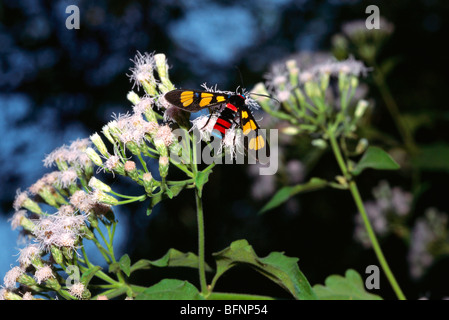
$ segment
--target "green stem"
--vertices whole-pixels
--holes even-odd
[[[110,193],[119,197],[129,199],[136,199],[136,201],[140,200],[142,197],[146,197],[145,193],[144,195],[136,196],[131,196],[122,194],[115,192],[112,190],[111,189]]]
[[[202,201],[199,195],[198,189],[196,189],[195,194],[197,210],[198,232],[198,247],[199,269],[199,274],[201,289],[202,294],[206,296],[208,293],[206,278],[205,267],[205,248],[204,225],[204,219],[203,214]]]
[[[350,178],[352,178],[348,170],[333,132],[328,132],[331,145],[333,151],[341,170],[347,181],[349,181],[349,188],[356,205],[362,217],[365,227],[374,250],[379,262],[391,285],[398,298],[398,299],[402,300],[406,299],[393,274],[386,260],[378,241],[370,222],[362,201],[359,191],[355,182]]]
[[[207,286],[206,276],[205,269],[205,248],[204,225],[204,218],[203,213],[202,200],[200,196],[200,191],[197,186],[195,190],[195,195],[197,211],[198,235],[198,249],[199,271],[199,276],[201,291],[204,296],[207,296],[209,292]],[[192,146],[191,153],[192,151],[191,159],[192,171],[194,175],[194,179],[195,181],[198,174],[197,161],[196,154],[197,142],[195,138],[195,134],[192,134]]]
[[[147,167],[146,163],[142,157],[141,154],[139,154],[137,155],[139,160],[141,164],[144,169],[144,170],[147,174],[149,171]]]

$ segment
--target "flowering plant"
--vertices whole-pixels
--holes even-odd
[[[214,288],[224,273],[237,265],[247,265],[283,288],[295,299],[381,299],[378,295],[366,291],[361,276],[354,270],[348,270],[344,276],[330,275],[323,285],[311,285],[298,266],[298,259],[279,252],[271,252],[267,257],[259,257],[246,239],[238,240],[213,255],[216,264],[214,268],[205,263],[205,241],[202,199],[203,191],[217,162],[201,166],[200,158],[215,150],[211,134],[216,117],[203,115],[190,121],[190,114],[165,101],[164,94],[176,88],[169,78],[165,54],[137,53],[130,78],[138,89],[143,88],[143,96],[131,90],[126,97],[133,105],[132,112],[116,116],[97,133],[56,149],[45,158],[44,165],[57,169],[45,175],[25,191],[18,191],[13,207],[15,212],[11,219],[11,227],[21,229],[29,244],[20,251],[18,262],[4,277],[4,287],[0,292],[0,298],[9,300],[34,299],[108,299],[122,297],[129,299],[272,299],[276,297],[250,294],[217,292]],[[418,278],[435,258],[426,250],[429,245],[434,248],[435,255],[447,253],[447,217],[435,209],[429,209],[423,219],[419,219],[412,231],[405,224],[412,205],[412,194],[382,181],[373,193],[375,200],[363,202],[356,179],[367,169],[394,170],[399,168],[397,161],[381,148],[373,145],[363,134],[363,127],[372,105],[365,95],[362,78],[373,71],[388,103],[393,117],[397,116],[397,108],[384,86],[385,82],[375,63],[378,45],[366,44],[367,38],[354,25],[344,28],[346,37],[335,38],[336,54],[348,53],[347,41],[354,41],[361,60],[348,56],[340,60],[328,57],[307,67],[307,63],[294,58],[275,64],[265,83],[258,83],[251,92],[264,96],[275,96],[273,100],[247,98],[246,103],[253,107],[259,106],[271,117],[263,125],[277,128],[283,137],[307,137],[311,147],[310,158],[318,158],[329,147],[341,172],[332,179],[313,177],[303,183],[304,173],[299,178],[289,177],[291,184],[276,190],[273,184],[269,192],[275,193],[260,212],[266,212],[292,199],[297,194],[327,187],[349,191],[358,210],[354,238],[368,248],[373,248],[380,264],[398,299],[406,299],[385,258],[378,239],[392,233],[410,243],[411,273]],[[115,257],[114,238],[118,222],[114,213],[117,206],[148,200],[147,215],[158,203],[175,198],[185,189],[194,189],[198,236],[197,254],[172,248],[160,259],[131,261],[129,254]],[[165,279],[148,287],[130,283],[130,275],[139,270],[170,267],[194,268],[198,271],[198,285],[179,279]],[[141,187],[142,194],[137,196],[122,194],[100,179],[101,171],[114,177],[120,176]],[[220,142],[218,157],[235,157],[242,149],[237,138],[241,131],[233,127]],[[402,118],[396,120],[407,150],[415,150],[414,141]],[[93,243],[107,265],[108,270],[94,263],[84,247],[87,242]],[[285,167],[292,172],[303,172],[303,163],[294,158]],[[287,153],[277,151],[273,161],[287,161]],[[174,169],[184,177],[174,180],[170,174]],[[373,41],[383,41],[386,35],[379,32]],[[288,139],[275,146],[283,152]],[[149,159],[157,162],[157,171],[149,165]],[[204,86],[206,91],[223,92],[210,87]],[[204,144],[206,152],[199,151]],[[206,273],[211,274],[209,283]]]

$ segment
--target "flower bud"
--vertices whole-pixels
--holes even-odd
[[[361,154],[365,151],[369,144],[368,140],[364,138],[360,139],[356,147],[355,151],[357,154]]]
[[[156,68],[158,72],[159,77],[163,85],[159,85],[159,88],[163,94],[164,93],[174,89],[173,85],[169,79],[168,74],[168,67],[165,54],[160,53],[155,55],[154,58],[156,64]]]
[[[147,172],[149,173],[145,173],[142,175],[142,179],[143,185],[147,194],[151,195],[153,190],[153,188],[154,180],[151,174],[151,173]]]
[[[327,142],[325,140],[321,139],[313,139],[311,143],[312,145],[321,149],[325,149],[327,146]]]
[[[27,192],[19,192],[17,195],[13,204],[14,209],[18,210],[21,208],[23,208],[27,209],[32,212],[40,215],[43,213],[41,209],[37,203],[29,198]]]
[[[139,98],[138,94],[133,91],[129,91],[127,95],[127,99],[132,103],[135,105],[137,105],[140,101],[140,96]]]
[[[110,132],[109,128],[109,124],[102,126],[102,132],[105,137],[113,144],[115,144],[115,141]]]
[[[35,228],[35,224],[32,221],[25,217],[23,217],[20,222],[20,224],[24,229],[28,231],[33,232]]]
[[[111,192],[111,187],[100,180],[94,177],[92,177],[89,181],[88,186],[94,189],[98,189],[105,192]]]
[[[89,239],[87,240],[92,240],[96,237],[95,236],[92,232],[86,225],[82,225],[79,229],[84,238]]]
[[[52,245],[50,250],[53,258],[57,264],[62,265],[64,262],[63,258],[63,254],[59,248],[54,245]]]
[[[63,255],[66,259],[70,261],[71,260],[73,259],[73,250],[71,248],[67,247],[62,247],[62,250],[61,251]]]
[[[364,114],[369,105],[367,101],[362,99],[363,100],[359,100],[359,102],[358,102],[354,113],[354,117],[357,119],[361,118]]]
[[[93,191],[92,195],[93,199],[95,199],[96,202],[108,204],[113,206],[118,205],[118,200],[112,196],[107,194],[104,192],[98,189],[97,189]]]
[[[169,158],[166,156],[161,156],[159,159],[159,170],[161,177],[165,178],[168,174],[169,166]]]
[[[98,166],[102,166],[103,165],[103,161],[93,148],[89,147],[88,147],[85,152],[94,164]]]
[[[138,181],[139,181],[139,174],[137,168],[136,170],[136,165],[134,161],[128,161],[130,160],[126,161],[124,165],[124,169],[127,175],[131,177],[133,180]]]
[[[319,87],[315,81],[309,81],[305,83],[304,88],[307,95],[311,98],[316,98],[321,97],[321,93]]]
[[[142,86],[147,94],[153,97],[154,96],[158,95],[158,93],[156,89],[156,83],[155,81],[141,80],[140,82]]]
[[[96,133],[90,136],[90,140],[92,141],[98,150],[103,156],[108,157],[109,155],[109,153],[106,146],[98,133]]]
[[[33,286],[37,284],[35,279],[27,274],[26,273],[22,273],[17,279],[17,282],[24,285],[29,287]]]
[[[0,289],[0,300],[22,300],[22,298],[21,296],[14,293],[8,290],[4,289]]]
[[[126,148],[128,148],[131,152],[132,154],[136,155],[140,155],[141,153],[141,151],[139,147],[135,142],[131,141],[126,143]]]

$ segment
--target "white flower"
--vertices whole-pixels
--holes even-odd
[[[146,53],[143,55],[138,51],[134,59],[132,60],[135,66],[129,70],[133,73],[130,76],[130,81],[134,81],[133,89],[135,85],[140,86],[141,82],[146,81],[153,82],[155,81],[153,72],[156,66],[153,53]]]
[[[38,284],[40,284],[51,278],[55,278],[55,276],[50,266],[47,265],[40,268],[35,272],[34,277],[36,280]]]
[[[4,278],[4,284],[6,288],[11,289],[15,289],[17,280],[24,272],[22,268],[16,266],[7,272]]]

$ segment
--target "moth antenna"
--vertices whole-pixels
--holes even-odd
[[[276,101],[279,106],[281,105],[280,101],[273,97],[269,95],[268,95],[253,93],[249,92],[251,93],[248,93],[249,98],[252,95],[260,96],[262,97],[266,97],[275,101]]]
[[[236,88],[239,89],[237,88],[241,87],[243,91],[243,88],[245,88],[243,80],[243,77],[241,72],[238,66],[234,66],[237,70],[239,75],[242,86],[240,86]]]

